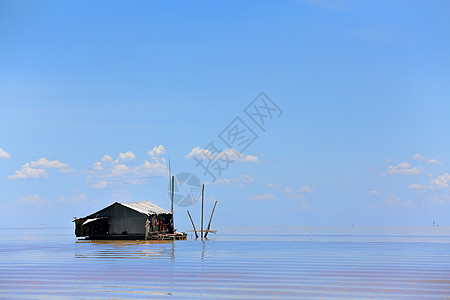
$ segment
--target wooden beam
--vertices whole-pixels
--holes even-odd
[[[198,236],[197,231],[195,227],[194,223],[188,210],[187,212],[188,214],[191,222],[194,229],[195,235],[197,240]]]
[[[202,199],[201,214],[201,236],[203,239],[203,219],[204,203],[204,183],[202,186]]]
[[[205,235],[205,239],[206,238],[208,233],[209,233],[211,222],[213,215],[217,202],[216,200],[210,217],[210,218],[207,228]]]
[[[217,233],[217,230],[208,230],[210,231],[204,230],[204,232]],[[201,230],[186,230],[186,232],[196,232],[194,231],[198,232]]]

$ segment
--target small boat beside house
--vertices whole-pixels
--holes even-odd
[[[116,202],[107,207],[102,209],[83,218],[77,218],[73,221],[75,224],[75,235],[78,237],[83,237],[90,240],[175,240],[186,239],[187,234],[183,232],[179,233],[174,229],[173,212],[170,212],[165,209],[160,207],[149,201],[143,201],[139,202],[131,202],[127,203],[121,202]]]

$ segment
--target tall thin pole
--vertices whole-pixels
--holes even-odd
[[[174,176],[172,176],[171,181],[171,212],[173,216],[173,211],[174,195]]]
[[[210,218],[207,228],[205,235],[205,239],[206,238],[209,232],[212,219],[215,208],[216,206],[217,202],[216,200],[210,217]]]
[[[169,171],[168,169],[169,173],[169,192],[172,191],[172,187],[171,180],[172,177],[171,172],[170,157],[169,158],[168,165]]]
[[[169,233],[173,233],[175,231],[174,222],[174,212],[173,208],[174,200],[174,176],[172,176],[171,179],[171,212],[171,232]]]
[[[187,212],[188,214],[192,224],[196,238],[197,240],[198,236],[198,235],[193,221],[189,212],[188,210]]]
[[[204,202],[204,183],[202,186],[202,202],[201,217],[201,236],[203,239],[203,218]]]

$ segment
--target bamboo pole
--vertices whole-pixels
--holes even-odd
[[[173,209],[174,199],[174,176],[171,176],[171,208],[171,212],[172,214],[171,219],[172,217],[171,224],[172,222],[171,226],[172,228],[171,232],[172,234],[175,230],[174,223],[174,213]]]
[[[196,239],[198,238],[198,235],[193,221],[189,212],[188,210],[187,212],[188,214],[190,219],[195,233]]]
[[[202,202],[201,217],[201,236],[203,239],[203,219],[204,203],[204,183],[202,186]]]
[[[173,216],[173,211],[174,195],[174,176],[172,176],[171,181],[171,212]]]
[[[210,217],[210,218],[207,228],[205,235],[205,239],[206,238],[209,232],[212,219],[215,208],[216,206],[217,202],[216,200]]]

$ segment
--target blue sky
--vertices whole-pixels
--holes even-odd
[[[191,172],[206,184],[206,215],[218,200],[214,225],[414,225],[449,224],[450,200],[450,117],[450,4],[446,1],[297,1],[1,1],[0,9],[0,226],[69,225],[74,216],[84,216],[116,201],[150,200],[166,209],[170,207],[167,191],[169,156],[173,173]],[[238,116],[259,137],[238,156],[220,140],[219,135]],[[235,161],[213,182],[194,162],[212,140],[217,143],[220,153]],[[283,111],[267,120],[264,132],[245,114],[244,109],[263,91]],[[190,229],[185,207],[175,206],[176,227]],[[198,224],[200,207],[198,202],[189,208]]]

